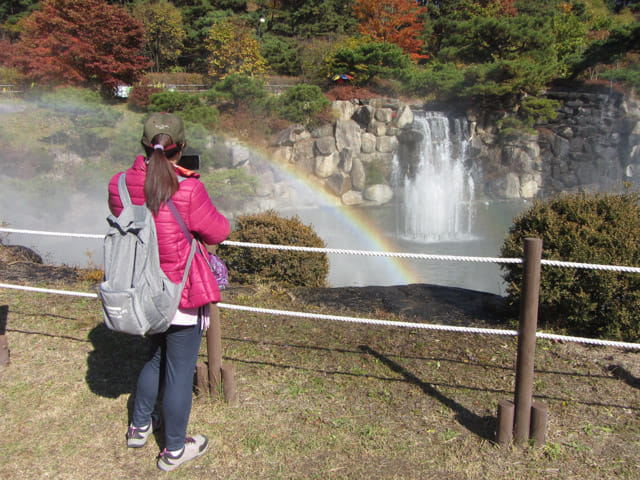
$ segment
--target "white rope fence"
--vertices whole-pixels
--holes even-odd
[[[518,336],[518,330],[508,330],[431,324],[407,322],[301,312],[262,308],[222,303],[218,303],[218,308],[256,313],[302,318],[347,322],[372,325],[477,334],[512,336]],[[433,260],[488,262],[499,263],[522,263],[522,259],[491,257],[476,257],[389,252],[384,252],[292,246],[225,241],[224,245],[245,247],[320,253],[329,253],[353,255],[378,256]],[[536,331],[536,338],[572,342],[629,349],[640,350],[640,344],[552,334]],[[562,267],[585,268],[640,273],[640,268],[636,267],[616,266],[542,260],[543,264]],[[98,298],[97,293],[77,292],[0,283],[0,288],[93,298]],[[15,229],[1,227],[0,232],[41,235],[103,239],[103,235],[92,234],[70,233]]]
[[[226,240],[221,245],[256,248],[317,253],[370,256],[376,256],[411,259],[490,263],[516,264],[522,262],[521,258],[486,257],[464,256],[429,254],[398,252],[392,252],[346,249],[309,247],[230,241]],[[578,268],[629,273],[640,273],[640,267],[594,264],[542,259],[540,264],[551,266],[570,268]],[[0,232],[20,234],[99,239],[103,239],[105,235],[95,234],[71,233],[17,229],[0,227]]]

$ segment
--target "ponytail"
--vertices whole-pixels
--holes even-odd
[[[144,190],[146,205],[156,216],[161,205],[167,202],[178,189],[179,185],[173,165],[168,159],[176,155],[181,149],[181,145],[171,145],[172,142],[171,137],[165,134],[158,134],[151,141],[151,147],[145,147],[148,158],[147,170],[144,185]]]

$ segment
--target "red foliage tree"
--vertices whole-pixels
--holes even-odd
[[[419,54],[424,42],[419,37],[423,29],[423,22],[420,17],[426,12],[426,7],[417,5],[415,1],[407,0],[354,0],[353,11],[360,23],[359,28],[360,33],[367,35],[378,41],[393,43],[399,46],[415,60],[429,56]]]
[[[80,85],[96,81],[107,87],[113,87],[121,83],[132,84],[151,63],[140,53],[144,43],[144,31],[141,24],[120,7],[108,4],[102,0],[44,0],[39,8],[22,21],[19,41],[14,46],[11,63],[22,71],[29,80],[52,85]]]

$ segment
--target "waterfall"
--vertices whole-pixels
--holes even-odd
[[[400,210],[397,218],[400,236],[410,241],[431,242],[471,239],[474,216],[474,183],[470,170],[465,165],[470,136],[466,120],[450,118],[439,112],[426,112],[415,115],[413,128],[421,133],[422,137],[417,150],[418,157],[412,172],[401,173],[400,163],[405,159],[395,158],[394,163],[395,181],[400,193]]]

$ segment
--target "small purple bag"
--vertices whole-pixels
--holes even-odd
[[[220,290],[224,290],[228,284],[228,270],[226,266],[222,260],[216,255],[209,252],[209,263],[215,278],[216,278]]]

